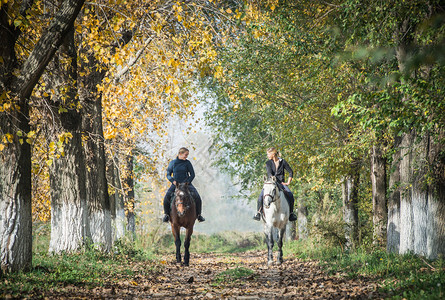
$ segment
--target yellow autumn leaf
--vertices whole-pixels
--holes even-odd
[[[4,135],[6,136],[8,142],[11,143],[13,142],[13,135],[8,133]]]
[[[29,138],[33,138],[35,136],[36,132],[34,131],[30,131],[29,133],[28,131],[27,137]]]

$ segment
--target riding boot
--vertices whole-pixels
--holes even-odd
[[[287,199],[290,210],[289,221],[296,221],[297,219],[297,217],[294,211],[294,199],[293,194],[285,190],[284,192],[286,197],[285,198]]]
[[[162,221],[166,223],[169,222],[170,218],[170,214],[171,204],[171,196],[170,198],[168,194],[164,197],[163,205],[164,211],[164,215]]]
[[[263,191],[262,191],[257,201],[257,212],[253,217],[254,220],[259,221],[260,221],[261,217],[261,212],[263,204]]]
[[[197,219],[200,223],[201,222],[205,221],[205,218],[201,216],[202,208],[202,201],[200,195],[197,193],[196,192],[193,196],[193,197],[195,201],[196,211]]]

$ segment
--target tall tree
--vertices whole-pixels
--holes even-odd
[[[45,76],[47,87],[54,92],[50,91],[53,108],[53,115],[56,116],[53,132],[59,133],[51,138],[50,149],[59,145],[63,152],[53,158],[50,169],[51,215],[51,236],[49,252],[73,251],[78,250],[83,244],[91,239],[87,212],[85,161],[82,143],[82,134],[81,130],[82,118],[77,90],[77,48],[74,37],[74,28],[65,37],[64,42],[50,65],[50,74]]]
[[[346,175],[343,180],[342,185],[343,209],[343,213],[345,225],[345,230],[346,246],[349,248],[354,248],[358,246],[359,219],[358,216],[358,193],[360,181],[360,162],[358,159],[351,168],[350,174]]]
[[[75,19],[81,8],[84,1],[65,0],[52,20],[49,26],[42,34],[31,53],[24,63],[19,67],[14,51],[20,31],[13,27],[14,22],[13,17],[18,15],[13,9],[13,5],[9,3],[0,7],[0,33],[2,37],[1,58],[1,86],[2,104],[9,103],[7,111],[1,112],[0,119],[2,139],[2,148],[1,158],[3,162],[0,168],[0,208],[2,213],[0,223],[1,271],[14,271],[30,267],[32,258],[31,253],[31,155],[29,143],[22,141],[20,135],[29,134],[29,98],[42,73],[66,35],[72,27]],[[29,8],[31,2],[24,2],[24,11]],[[14,67],[21,71],[17,77],[14,73]]]
[[[439,1],[397,1],[389,5],[369,1],[365,4],[354,1],[345,1],[342,11],[345,28],[351,37],[349,43],[356,47],[352,52],[374,63],[370,65],[364,62],[369,76],[380,77],[386,85],[380,85],[374,80],[369,80],[368,92],[357,91],[360,96],[368,93],[368,99],[361,97],[361,102],[355,101],[356,107],[352,115],[360,116],[363,126],[382,136],[386,135],[389,144],[394,143],[399,135],[403,139],[391,147],[395,153],[390,175],[391,195],[389,207],[390,213],[388,220],[388,250],[404,253],[409,251],[434,258],[442,253],[443,238],[443,223],[437,220],[443,219],[443,196],[439,191],[443,190],[443,183],[439,174],[428,172],[433,168],[441,169],[442,161],[441,155],[444,144],[441,138],[443,127],[443,91],[439,86],[443,85],[443,62],[437,50],[443,43],[443,4]],[[434,153],[429,152],[434,148]],[[373,92],[369,93],[370,87]]]
[[[374,243],[383,246],[386,244],[387,210],[387,199],[386,195],[387,191],[386,160],[383,154],[382,146],[381,144],[377,144],[371,147],[371,176],[372,192],[373,214],[373,224],[374,228],[373,233],[373,237]]]

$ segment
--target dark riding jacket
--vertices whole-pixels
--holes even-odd
[[[274,161],[269,159],[266,163],[267,175],[268,178],[274,175],[279,183],[284,183],[285,170],[289,172],[289,177],[293,177],[293,171],[289,164],[284,159],[280,158],[279,157],[279,162],[278,169],[276,169],[276,166]]]
[[[186,182],[191,183],[195,177],[195,173],[192,165],[190,161],[188,160],[182,160],[177,158],[175,159],[169,163],[167,170],[167,178],[172,184],[174,180],[175,181],[179,183],[183,183]]]

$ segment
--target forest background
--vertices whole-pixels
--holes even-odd
[[[2,273],[32,267],[32,222],[51,222],[49,253],[74,252],[91,242],[99,249],[110,251],[116,241],[143,228],[159,230],[159,209],[166,186],[164,170],[169,160],[173,158],[179,130],[185,135],[184,145],[191,147],[198,169],[205,170],[210,161],[216,162],[212,176],[229,187],[216,193],[216,202],[227,199],[224,210],[240,204],[247,224],[249,206],[261,188],[266,148],[276,146],[296,172],[291,188],[296,194],[299,220],[289,233],[290,237],[325,243],[345,249],[378,248],[397,254],[412,253],[434,260],[442,258],[445,250],[444,49],[444,4],[440,1],[291,1],[117,1],[86,3],[82,1],[3,1],[1,5],[0,90],[0,235]],[[215,190],[205,190],[210,183],[204,180],[200,187],[210,199]],[[208,129],[205,136],[198,132],[200,124]],[[194,115],[203,113],[204,124]]]

